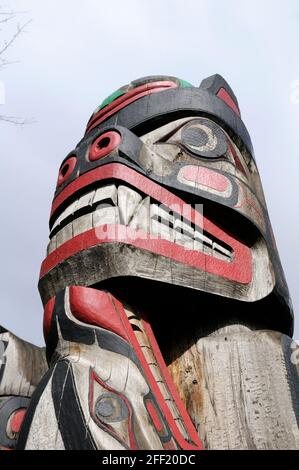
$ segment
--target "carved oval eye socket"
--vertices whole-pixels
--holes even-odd
[[[59,171],[57,186],[59,186],[67,180],[72,173],[76,165],[77,160],[76,156],[71,156],[64,162]]]
[[[119,396],[113,393],[105,393],[96,401],[95,408],[95,413],[97,418],[101,421],[105,423],[110,423],[124,421],[122,420],[127,419],[129,413],[128,408],[124,400]]]
[[[201,157],[210,158],[217,158],[223,156],[227,150],[227,139],[224,133],[216,123],[205,119],[197,119],[183,127],[181,133],[181,145],[194,154]]]
[[[108,131],[96,139],[93,143],[90,148],[89,155],[89,161],[95,161],[102,158],[106,156],[111,152],[118,147],[121,141],[121,135],[115,131]]]

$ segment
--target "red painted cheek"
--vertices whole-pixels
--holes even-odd
[[[75,156],[71,156],[66,160],[60,169],[57,182],[57,186],[59,186],[62,184],[69,178],[73,171],[76,165],[77,159]]]
[[[121,135],[114,131],[110,131],[103,134],[94,141],[90,148],[89,155],[89,161],[94,161],[98,160],[106,156],[118,147],[121,141]]]
[[[193,165],[189,165],[182,168],[180,174],[184,179],[197,185],[201,185],[206,187],[212,189],[216,190],[220,192],[224,192],[227,190],[229,182],[226,177],[218,173],[213,171],[206,168]]]
[[[52,317],[55,303],[55,297],[52,297],[47,303],[45,306],[44,311],[43,329],[44,333],[44,338],[46,339],[50,331]]]
[[[14,434],[18,434],[20,430],[27,410],[23,408],[16,411],[11,420],[11,430]]]

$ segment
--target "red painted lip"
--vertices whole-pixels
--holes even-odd
[[[104,243],[120,243],[134,246],[137,248],[149,251],[206,272],[243,284],[248,284],[252,278],[252,262],[250,250],[245,246],[235,240],[231,239],[231,245],[234,250],[234,260],[231,262],[226,262],[198,251],[192,250],[187,250],[183,247],[167,240],[155,237],[151,234],[146,235],[142,230],[134,230],[122,225],[108,225],[104,225],[87,231],[69,240],[51,253],[46,257],[41,266],[40,277],[41,278],[63,261],[79,252]]]
[[[116,179],[129,184],[167,207],[176,207],[176,212],[187,220],[203,229],[216,238],[231,247],[234,252],[234,256],[231,262],[223,261],[198,251],[188,250],[172,242],[155,237],[151,233],[150,237],[146,237],[144,232],[134,230],[124,226],[110,226],[104,225],[81,234],[66,242],[47,256],[42,264],[40,278],[65,259],[80,251],[102,243],[119,243],[128,244],[165,256],[174,260],[242,284],[248,284],[252,279],[252,261],[251,252],[249,248],[225,232],[208,219],[191,208],[190,213],[186,214],[184,201],[156,183],[130,168],[119,163],[110,163],[83,174],[71,183],[54,199],[51,212],[53,216],[61,204],[79,190],[95,182],[110,179]],[[106,235],[109,229],[109,236]]]
[[[150,94],[159,92],[169,88],[176,88],[177,84],[172,81],[158,81],[145,84],[133,89],[116,99],[111,103],[99,111],[93,116],[88,124],[86,129],[86,133],[90,132],[92,129],[100,124],[109,117],[131,103],[142,97]]]

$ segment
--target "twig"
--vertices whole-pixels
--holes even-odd
[[[32,20],[28,20],[27,22],[20,26],[20,25],[17,26],[17,30],[16,31],[13,35],[9,41],[5,42],[4,46],[0,50],[0,56],[4,54],[7,50],[13,43],[19,35],[23,32],[25,28]]]

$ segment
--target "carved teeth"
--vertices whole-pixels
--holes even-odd
[[[156,220],[151,220],[151,233],[155,236],[159,238],[168,240],[169,241],[175,241],[175,233],[173,229],[163,223],[159,222]]]
[[[118,189],[118,205],[120,214],[121,222],[125,225],[129,225],[130,222],[136,211],[136,210],[142,199],[141,195],[140,195],[135,191],[125,186],[121,185]]]
[[[168,408],[181,432],[185,439],[188,437],[183,423],[180,416],[176,403],[171,395],[160,366],[150,344],[148,337],[144,329],[142,321],[136,316],[129,310],[125,309],[127,316],[132,327],[134,327],[134,333],[143,353],[146,362],[152,374],[153,378],[158,386]],[[152,210],[156,215],[157,211],[157,206]],[[154,221],[158,223],[156,219]]]
[[[88,206],[91,205],[95,194],[95,191],[92,191],[88,193],[80,197],[80,198],[76,207],[76,211],[80,211],[79,210]]]
[[[75,201],[67,207],[63,214],[61,214],[60,219],[61,217],[61,221],[72,215],[76,212],[79,201],[77,200]]]
[[[90,213],[74,219],[73,224],[73,235],[76,236],[91,229],[92,227],[92,214]]]
[[[175,233],[172,227],[174,223],[174,217],[166,210],[160,206],[156,204],[151,204],[150,208],[151,232],[154,235],[160,238],[165,239],[171,241],[175,241]]]
[[[174,223],[174,216],[168,211],[162,207],[156,204],[151,204],[150,211],[150,216],[152,220],[156,220],[160,222],[164,222],[164,223],[172,227],[173,227]]]
[[[69,205],[56,220],[53,226],[47,253],[50,253],[73,237],[91,229],[106,225],[126,225],[133,229],[149,233],[156,237],[173,242],[187,249],[198,251],[228,262],[232,260],[232,252],[199,230],[192,227],[185,219],[183,220],[165,206],[152,202],[148,196],[144,198],[136,191],[121,184],[117,189],[116,185],[110,184],[88,192]]]
[[[129,225],[132,229],[138,230],[140,229],[144,231],[145,232],[149,232],[150,228],[150,198],[146,197],[138,206],[136,210],[135,214]]]
[[[47,250],[47,255],[48,255],[55,250],[56,250],[57,246],[56,241],[56,235],[54,235],[51,239],[48,245]]]
[[[176,219],[174,223],[175,235],[175,241],[176,243],[185,247],[189,249],[193,249],[194,245],[194,231],[191,226],[178,219]]]
[[[102,204],[106,203],[112,205],[117,205],[117,198],[118,194],[117,189],[115,185],[109,185],[97,189],[94,196],[92,203],[92,204],[96,204],[100,203]]]
[[[213,242],[213,255],[222,259],[226,260],[228,256],[229,258],[231,255],[230,251],[220,245],[215,242]]]
[[[98,227],[107,224],[119,224],[119,214],[118,207],[106,206],[102,205],[104,206],[98,206],[98,209],[93,212],[92,215],[92,221],[93,227]]]
[[[73,237],[73,225],[74,224],[70,223],[67,225],[61,230],[57,233],[56,237],[57,247],[58,247]]]
[[[84,209],[86,213],[86,208],[96,205],[100,203],[102,204],[106,203],[110,205],[117,206],[117,189],[115,185],[109,185],[100,188],[96,190],[93,190],[80,197],[77,201],[75,201],[68,206],[57,219],[52,227],[52,231],[57,228],[60,224],[70,216],[75,215]]]

